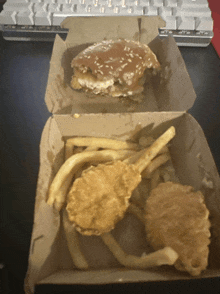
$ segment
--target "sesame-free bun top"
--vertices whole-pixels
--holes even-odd
[[[97,43],[87,48],[76,56],[72,61],[71,65],[74,69],[74,75],[71,84],[73,88],[78,89],[83,88],[91,91],[97,94],[109,94],[113,96],[127,96],[142,92],[144,83],[143,76],[146,69],[156,69],[160,67],[159,63],[156,56],[147,45],[134,41],[120,39],[115,41],[111,40],[102,41],[101,43]]]

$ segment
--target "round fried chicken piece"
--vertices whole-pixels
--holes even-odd
[[[72,60],[71,65],[74,70],[74,74],[71,81],[71,85],[73,89],[82,89],[93,92],[94,94],[109,95],[114,97],[125,96],[129,96],[143,92],[143,87],[146,77],[144,74],[146,69],[152,74],[152,71],[160,68],[160,64],[158,61],[156,56],[146,44],[142,44],[139,42],[128,40],[118,39],[120,40],[106,40],[95,44],[89,47],[80,53]]]
[[[162,183],[152,190],[150,195],[146,202],[146,227],[147,237],[153,248],[156,250],[169,246],[175,250],[180,255],[174,266],[181,271],[186,271],[194,276],[198,275],[207,268],[208,262],[209,249],[208,246],[210,242],[210,231],[209,212],[205,204],[203,194],[199,191],[195,192],[193,187],[171,182],[165,182],[167,183]]]
[[[117,222],[122,219],[129,205],[129,198],[131,197],[131,193],[141,180],[141,176],[138,170],[129,166],[123,162],[118,161],[113,164],[100,164],[96,167],[92,167],[82,173],[82,177],[76,179],[68,195],[67,203],[68,203],[66,208],[69,216],[69,220],[73,222],[79,232],[85,235],[99,235],[112,230]]]
[[[164,147],[175,135],[175,129],[172,125],[167,131],[162,134],[150,147],[140,151],[138,157],[134,163],[129,163],[129,158],[123,161],[116,161],[106,164],[101,164],[83,171],[81,177],[75,180],[67,196],[67,204],[66,208],[68,213],[69,219],[75,225],[77,230],[83,234],[88,235],[99,235],[112,230],[117,222],[122,219],[128,207],[130,198],[133,191],[141,181],[141,174],[144,170]],[[137,154],[134,155],[136,158]]]

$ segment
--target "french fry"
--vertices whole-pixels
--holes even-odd
[[[49,189],[47,204],[55,207],[59,212],[64,204],[66,200],[66,196],[74,175],[75,173],[84,163],[96,160],[100,162],[104,162],[118,160],[122,160],[131,155],[135,152],[130,150],[117,150],[119,151],[111,150],[104,150],[100,151],[92,151],[79,153],[72,156],[66,161],[64,163],[59,170],[53,180],[51,185]]]
[[[66,142],[65,147],[65,161],[70,157],[73,155],[73,145],[68,143],[69,142]]]
[[[85,164],[79,168],[75,174],[75,179],[81,176],[82,173],[85,168],[86,170],[89,166],[95,165],[98,163],[96,162],[91,162],[88,164],[89,163]],[[82,152],[93,151],[98,151],[99,148],[97,147],[89,146],[85,148]],[[85,167],[86,165],[86,168]]]
[[[76,146],[91,146],[100,148],[117,150],[124,149],[128,149],[137,150],[139,149],[139,145],[135,143],[123,141],[121,141],[113,139],[104,138],[88,137],[75,137],[67,140],[67,144],[69,145]]]
[[[114,256],[118,261],[120,264],[126,267],[137,269],[145,269],[149,267],[159,266],[164,265],[173,265],[176,261],[178,257],[178,255],[172,248],[168,247],[166,247],[162,249],[144,256],[140,257],[135,256],[126,254],[114,238],[111,233],[106,233],[102,235],[101,236],[101,237],[106,246],[108,247]]]
[[[157,187],[160,182],[160,172],[159,168],[155,170],[152,175],[151,180],[151,190]]]
[[[147,148],[146,148],[144,149],[143,149],[138,152],[137,152],[133,155],[124,160],[125,163],[129,164],[133,164],[146,152]],[[162,147],[159,151],[157,155],[163,154],[165,153],[169,153],[169,150],[167,146],[163,146],[165,147]]]
[[[158,138],[147,150],[144,155],[145,156],[141,156],[135,163],[135,165],[141,173],[146,167],[147,167],[153,158],[157,156],[160,151],[175,135],[175,128],[172,126]]]
[[[164,153],[153,159],[146,169],[142,172],[142,178],[149,178],[147,179],[151,178],[153,172],[157,169],[162,165],[166,163],[166,162],[172,158],[170,157],[169,153]]]
[[[65,160],[66,160],[70,157],[75,154],[80,153],[84,151],[84,148],[82,147],[76,147],[68,142],[66,142],[65,147]]]
[[[71,222],[69,221],[67,213],[65,209],[63,211],[63,224],[66,237],[69,251],[71,255],[74,265],[79,269],[86,270],[90,267],[89,266],[80,248],[80,245],[78,237],[78,233]]]

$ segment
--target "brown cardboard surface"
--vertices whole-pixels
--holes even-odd
[[[52,113],[107,113],[158,111],[181,111],[188,110],[194,103],[196,96],[182,57],[177,45],[172,37],[166,39],[162,41],[157,38],[158,32],[158,28],[164,26],[164,21],[159,17],[146,17],[111,17],[99,18],[101,17],[68,18],[62,23],[62,27],[69,28],[69,32],[66,40],[64,41],[57,35],[55,41],[51,61],[45,99],[48,109]],[[81,91],[73,90],[70,86],[71,76],[74,74],[70,64],[72,59],[80,52],[95,42],[99,42],[106,39],[116,39],[122,38],[141,41],[143,43],[148,44],[158,57],[162,69],[160,75],[151,79],[146,83],[143,95],[134,96],[132,99],[126,98],[107,97],[99,95],[94,95]]]
[[[210,211],[212,228],[211,232],[212,236],[210,250],[210,265],[208,270],[203,273],[200,277],[218,276],[220,271],[220,260],[218,260],[218,253],[220,249],[220,231],[219,227],[220,215],[220,200],[219,196],[220,186],[220,179],[205,137],[201,128],[192,116],[184,112],[148,112],[144,113],[100,114],[83,114],[76,118],[72,115],[55,115],[49,119],[45,126],[42,136],[40,148],[40,167],[36,198],[34,224],[31,242],[28,271],[25,283],[26,293],[33,293],[34,285],[38,283],[51,283],[82,284],[151,281],[182,279],[192,278],[186,273],[179,272],[172,267],[162,267],[140,271],[126,269],[121,267],[98,236],[79,236],[82,249],[91,269],[85,272],[76,270],[71,260],[59,214],[46,204],[48,188],[53,178],[64,160],[64,139],[71,136],[98,136],[125,140],[130,139],[135,140],[144,134],[152,133],[158,135],[165,131],[170,125],[175,125],[177,134],[172,142],[171,149],[172,160],[178,177],[182,183],[191,185],[204,193],[207,206]],[[125,251],[130,254],[140,255],[144,252],[149,252],[153,251],[147,244],[144,226],[133,216],[128,214],[122,221],[118,222],[112,233]],[[207,186],[204,179],[213,184]]]

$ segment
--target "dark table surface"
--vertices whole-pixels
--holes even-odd
[[[33,215],[39,163],[39,146],[42,130],[50,114],[45,105],[44,98],[53,43],[41,42],[15,42],[5,41],[0,35],[0,173],[0,230],[0,267],[5,266],[1,269],[2,279],[2,284],[0,284],[0,293],[22,293],[23,282],[27,268],[27,264],[33,221]],[[205,48],[191,48],[181,47],[180,49],[197,95],[196,103],[189,111],[197,120],[203,129],[218,169],[220,172],[220,59],[211,44]],[[197,280],[185,282],[177,282],[145,283],[128,285],[102,286],[98,287],[94,286],[84,287],[80,286],[70,287],[53,286],[36,287],[36,293],[104,293],[108,292],[149,293],[163,292],[168,293],[209,293],[220,293],[220,278]]]

